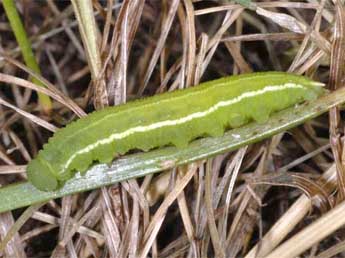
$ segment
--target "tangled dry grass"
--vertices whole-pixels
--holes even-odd
[[[3,54],[0,63],[1,74],[0,99],[0,184],[5,185],[22,180],[25,176],[25,164],[34,156],[53,131],[91,110],[119,104],[136,98],[195,85],[200,82],[227,75],[256,71],[279,70],[303,74],[326,83],[331,91],[344,85],[345,56],[345,8],[342,0],[274,1],[238,1],[246,6],[229,1],[155,0],[106,0],[36,1],[16,1],[43,77],[52,84],[48,90],[59,102],[53,101],[52,106],[39,104],[36,94],[28,83],[19,88],[17,77],[29,80],[28,69],[18,62],[23,62],[20,50],[4,11],[0,5],[0,50]],[[12,227],[11,237],[0,257],[255,257],[344,257],[345,238],[343,233],[345,184],[343,133],[340,108],[333,108],[330,113],[283,134],[277,135],[269,140],[209,159],[154,176],[130,180],[89,192],[68,196],[25,211],[21,209],[0,214],[0,239],[3,240]],[[5,86],[5,75],[12,75]]]

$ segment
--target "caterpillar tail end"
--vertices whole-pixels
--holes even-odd
[[[27,173],[28,179],[32,184],[34,186],[38,189],[42,191],[51,191],[56,190],[59,186],[59,184],[56,178],[53,173],[52,174],[51,167],[46,162],[42,162],[42,160],[36,158],[29,163],[27,167]]]

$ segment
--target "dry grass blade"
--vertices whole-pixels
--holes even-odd
[[[273,2],[258,2],[254,3],[259,7],[264,8],[275,8],[279,7],[292,8],[299,8],[314,9],[318,8],[318,4],[316,3],[293,2],[283,1],[275,1]],[[237,4],[230,4],[226,5],[222,5],[220,6],[207,8],[196,11],[196,15],[203,15],[215,12],[226,11],[241,8],[241,5]]]
[[[14,229],[9,235],[9,233],[15,222],[13,217],[11,213],[8,212],[0,214],[0,235],[4,242],[6,235],[9,240],[7,244],[5,249],[2,251],[0,249],[0,256],[8,257],[25,258],[26,256],[23,245],[21,243],[22,239],[19,233],[20,232],[14,232]]]
[[[295,202],[275,224],[267,233],[259,243],[253,248],[249,251],[245,258],[251,258],[265,256],[271,252],[294,228],[307,214],[312,208],[311,201],[307,196],[303,195]],[[324,185],[331,185],[335,186],[334,184],[336,180],[336,175],[335,164],[326,171],[320,181],[324,183]],[[329,191],[332,192],[335,188],[330,188]]]
[[[225,257],[225,253],[224,249],[220,240],[219,233],[216,225],[213,207],[212,197],[213,197],[212,193],[213,193],[211,178],[211,173],[212,171],[210,165],[211,167],[211,161],[208,161],[207,170],[206,168],[205,187],[205,202],[208,224],[208,228],[210,232],[210,238],[211,238],[215,254],[218,257]]]
[[[313,223],[291,238],[268,255],[265,257],[270,258],[280,257],[285,258],[291,258],[295,257],[299,255],[327,236],[343,226],[344,226],[345,222],[345,216],[343,216],[345,209],[345,202],[342,202],[337,206],[324,215]]]
[[[320,253],[316,256],[314,257],[319,258],[328,258],[335,257],[336,255],[341,253],[345,251],[345,242],[343,241],[342,241],[328,249]]]
[[[177,199],[181,215],[184,225],[184,227],[186,231],[186,233],[194,254],[194,256],[197,256],[196,250],[197,252],[195,240],[194,238],[195,236],[195,231],[191,216],[190,217],[190,212],[188,211],[188,207],[186,199],[184,192],[182,192],[178,197],[178,199]]]
[[[14,173],[12,174],[19,173],[25,173],[26,171],[26,166],[16,166],[12,165],[6,166],[7,165],[4,165],[0,166],[0,174],[10,174]]]
[[[336,11],[336,18],[333,44],[332,49],[330,71],[330,80],[329,84],[331,91],[343,86],[345,71],[344,62],[345,64],[345,9],[343,4],[339,1],[335,1]],[[344,157],[344,144],[340,138],[341,127],[340,122],[340,111],[338,107],[334,107],[330,112],[330,130],[331,146],[337,168],[337,172],[339,189],[338,195],[340,201],[345,199],[345,168],[343,163]]]
[[[160,227],[164,219],[167,210],[173,201],[174,202],[192,178],[195,172],[197,167],[196,163],[189,166],[188,171],[185,176],[182,177],[178,182],[175,187],[168,195],[157,211],[152,218],[150,223],[147,228],[144,235],[144,245],[138,257],[144,258],[147,254]]]
[[[100,50],[98,44],[98,30],[95,19],[93,15],[92,0],[72,0],[74,11],[78,21],[80,31],[83,41],[89,65],[93,80],[94,87],[94,103],[96,108],[103,108],[108,105],[107,95],[105,85],[105,81],[100,77],[101,67],[101,61]]]
[[[258,185],[265,184],[269,185],[282,186],[289,186],[297,188],[301,190],[311,199],[315,197],[318,199],[317,204],[323,212],[327,211],[332,205],[328,199],[328,193],[324,190],[322,186],[319,185],[311,179],[308,178],[308,175],[298,173],[294,173],[290,172],[291,173],[279,173],[272,175],[264,176],[255,178],[255,177],[249,179],[248,182],[249,184]]]
[[[256,41],[261,40],[280,41],[301,40],[304,38],[304,34],[287,32],[285,33],[272,33],[259,34],[242,35],[225,37],[221,40],[224,41],[234,42],[233,41],[237,42]]]
[[[0,100],[0,104],[12,109],[23,116],[35,123],[45,128],[50,131],[54,132],[58,129],[55,126],[51,124],[40,118],[33,115],[32,114],[20,109],[4,100],[1,97]],[[0,81],[1,79],[1,74],[0,76]]]
[[[43,83],[47,88],[47,89],[39,87],[36,85],[30,82],[17,77],[5,74],[0,73],[0,81],[2,81],[9,84],[13,84],[40,92],[44,93],[60,102],[68,107],[73,111],[80,117],[85,115],[85,112],[71,99],[64,95],[59,91],[55,87],[55,86],[41,76],[35,73],[17,61],[12,58],[5,55],[5,60],[19,68]]]
[[[256,11],[258,14],[270,19],[279,25],[293,32],[298,33],[305,33],[306,29],[306,26],[302,23],[298,21],[293,17],[289,15],[271,12],[266,10],[262,8],[257,8]]]
[[[13,225],[9,231],[7,231],[6,235],[2,240],[0,243],[0,252],[2,252],[5,248],[7,244],[14,236],[25,223],[32,215],[35,211],[39,209],[43,204],[44,203],[40,203],[29,207]]]
[[[58,218],[45,213],[37,212],[36,212],[32,215],[32,219],[38,220],[39,221],[44,222],[48,224],[53,226],[57,226],[61,224],[60,221],[62,221]],[[77,231],[79,233],[96,239],[99,241],[104,241],[104,236],[99,233],[88,228],[83,226],[80,226]]]
[[[162,33],[159,38],[154,52],[149,65],[148,66],[142,85],[140,88],[139,92],[140,96],[144,91],[148,83],[154,68],[160,55],[169,32],[174,18],[180,1],[178,0],[174,0],[170,2],[170,8],[167,16],[163,26],[162,27]]]
[[[61,22],[63,29],[66,33],[75,47],[81,57],[85,57],[85,53],[81,44],[77,36],[73,31],[68,24],[70,23],[70,21],[66,19],[73,10],[72,5],[63,12],[60,12],[56,4],[53,0],[48,0],[47,3],[52,11],[56,17],[56,19],[54,19],[54,22]]]
[[[194,85],[193,77],[195,73],[195,62],[196,48],[195,27],[194,10],[193,6],[191,2],[187,0],[184,0],[186,11],[187,20],[186,21],[187,25],[188,39],[188,46],[184,48],[189,50],[188,51],[187,63],[186,76],[186,84],[187,86]]]

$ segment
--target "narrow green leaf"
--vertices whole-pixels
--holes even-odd
[[[256,10],[257,5],[255,4],[256,3],[250,0],[233,0],[237,3],[243,6],[252,10]]]
[[[104,164],[95,165],[83,176],[78,175],[66,183],[64,187],[57,191],[51,192],[41,192],[29,183],[25,183],[15,184],[0,188],[0,212],[2,212],[64,196],[79,192],[90,190],[106,185],[132,178],[140,177],[167,169],[176,166],[211,157],[220,153],[234,150],[246,145],[256,142],[296,126],[329,110],[330,108],[345,102],[345,87],[341,89],[310,103],[287,109],[272,116],[266,124],[260,124],[252,123],[243,127],[234,129],[227,132],[223,137],[215,138],[205,138],[193,142],[186,148],[182,149],[178,149],[174,147],[161,148],[154,151],[125,156],[115,160],[110,167]]]
[[[8,19],[9,21],[17,42],[20,48],[25,62],[28,67],[32,70],[38,74],[42,74],[38,65],[32,49],[31,44],[27,36],[26,32],[16,8],[14,0],[3,0],[2,3]],[[52,107],[51,99],[46,95],[41,93],[38,93],[40,103],[47,114],[49,113]],[[46,86],[35,78],[32,78],[32,82],[37,85],[44,87]]]

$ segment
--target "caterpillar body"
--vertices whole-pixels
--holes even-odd
[[[280,72],[261,72],[227,77],[203,83],[195,87],[162,94],[94,112],[58,130],[33,160],[28,164],[27,171],[29,181],[37,188],[44,191],[54,190],[62,185],[78,171],[83,172],[94,162],[108,163],[117,155],[121,155],[133,149],[147,150],[171,144],[182,148],[195,138],[206,136],[217,137],[222,135],[226,129],[239,127],[253,120],[262,123],[266,121],[272,112],[276,112],[305,101],[315,99],[324,93],[323,84],[302,76]]]

